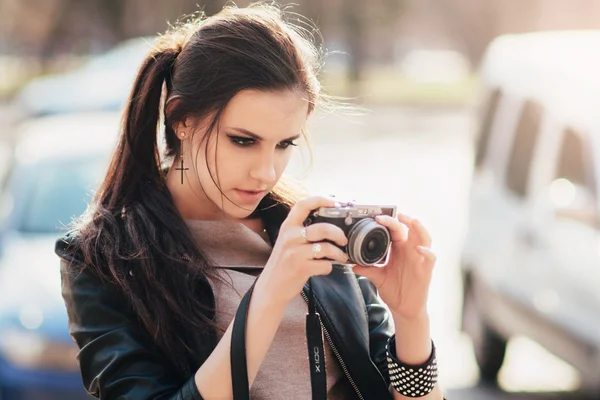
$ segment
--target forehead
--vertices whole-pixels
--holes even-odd
[[[285,90],[279,91],[265,91],[246,89],[236,94],[227,105],[221,117],[221,127],[225,128],[232,127],[245,129],[264,137],[272,135],[294,135],[299,134],[301,129],[304,125],[308,116],[308,102],[300,91]]]

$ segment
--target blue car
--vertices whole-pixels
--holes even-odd
[[[119,115],[110,114],[82,114],[41,118],[24,125],[18,139],[10,172],[2,190],[0,206],[0,400],[68,400],[91,399],[82,386],[77,356],[79,350],[69,334],[66,310],[61,294],[60,263],[54,252],[54,242],[72,218],[81,214],[85,209],[104,172],[118,132]]]
[[[119,44],[105,53],[91,57],[89,61],[79,68],[64,73],[38,77],[29,82],[16,97],[15,102],[16,107],[27,118],[31,118],[62,113],[108,111],[119,111],[125,103],[138,70],[147,54],[151,51],[155,37],[140,37],[127,40]]]

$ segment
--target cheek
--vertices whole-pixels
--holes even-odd
[[[275,162],[275,170],[278,178],[280,177],[286,168],[288,164],[291,159],[293,152],[292,148],[288,150],[283,151],[278,155],[276,155]]]
[[[208,146],[204,145],[200,147],[196,154],[195,153],[197,163],[198,171],[203,175],[209,172],[213,174],[215,173],[215,151],[214,144],[209,144]]]
[[[218,146],[211,152],[209,151],[210,157],[209,162],[210,170],[213,174],[223,186],[227,186],[227,183],[235,180],[239,180],[240,176],[246,174],[252,164],[252,158],[250,152],[241,150],[227,143],[219,142]]]
[[[212,180],[213,178],[218,182],[218,176],[222,174],[218,167],[223,163],[219,161],[220,152],[217,144],[215,138],[209,138],[207,142],[202,143],[198,143],[194,153],[191,158],[195,159],[198,175],[201,184],[207,188],[207,185],[212,186],[213,184]]]
[[[219,178],[219,182],[226,186],[228,182],[231,182],[235,180],[239,180],[240,175],[244,174],[248,167],[245,163],[245,160],[241,157],[232,157],[232,154],[227,154],[224,152],[219,152],[217,160],[216,168],[216,172]]]

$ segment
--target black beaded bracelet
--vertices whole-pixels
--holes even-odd
[[[401,362],[397,359],[396,355],[395,334],[388,341],[386,348],[389,375],[393,388],[398,392],[404,396],[417,398],[425,396],[432,392],[438,380],[438,373],[435,347],[432,340],[432,351],[428,360],[424,363],[420,365],[408,365]]]

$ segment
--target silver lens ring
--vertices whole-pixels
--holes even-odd
[[[381,225],[371,218],[365,218],[356,223],[351,229],[348,235],[348,254],[353,261],[361,265],[373,265],[378,263],[385,258],[391,239],[388,229]],[[363,247],[365,240],[373,230],[376,230],[382,232],[385,238],[385,251],[375,260],[365,260],[363,256]]]

